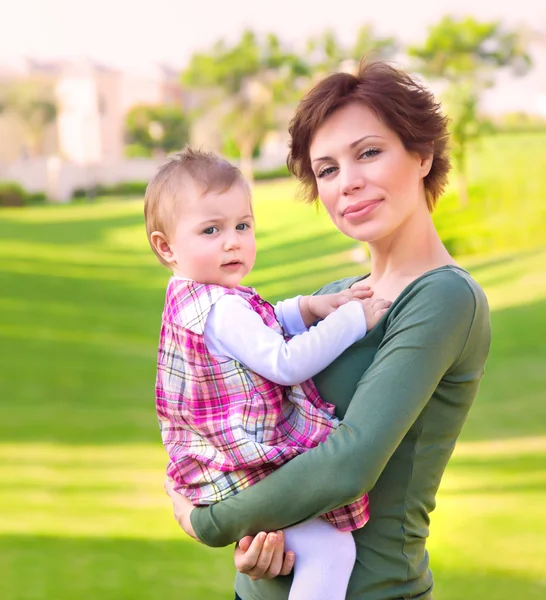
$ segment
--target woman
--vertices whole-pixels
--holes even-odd
[[[369,244],[372,271],[366,276],[329,283],[317,293],[332,293],[365,279],[376,295],[394,303],[375,328],[314,379],[322,398],[334,404],[343,423],[326,442],[287,463],[265,479],[229,499],[207,508],[195,508],[165,486],[174,503],[177,520],[189,534],[214,547],[240,540],[235,556],[237,568],[236,591],[241,600],[286,600],[289,577],[294,558],[289,553],[284,557],[281,528],[315,517],[368,492],[370,501],[370,522],[354,534],[358,554],[347,596],[350,600],[430,599],[433,585],[425,543],[438,485],[479,386],[490,344],[489,311],[482,289],[458,266],[441,243],[430,214],[444,188],[449,170],[447,121],[431,94],[410,76],[383,63],[362,64],[356,74],[336,73],[319,82],[300,103],[290,128],[291,146],[288,162],[290,170],[300,181],[308,201],[319,197],[337,228],[347,236]]]

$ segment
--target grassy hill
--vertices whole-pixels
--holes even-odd
[[[155,417],[153,392],[157,337],[167,271],[158,264],[148,247],[143,228],[141,199],[3,210],[0,215],[0,391],[0,587],[2,600],[151,600],[161,597],[231,600],[232,548],[213,550],[188,540],[175,525],[162,486],[165,461]],[[442,485],[432,522],[430,547],[439,600],[463,600],[470,596],[497,600],[545,598],[546,530],[546,377],[543,370],[546,358],[546,247],[539,245],[546,197],[546,175],[540,171],[546,139],[543,135],[485,140],[472,159],[471,205],[461,208],[450,191],[435,216],[440,230],[463,264],[486,289],[492,308],[493,346],[480,393]],[[247,282],[271,300],[313,290],[330,280],[365,271],[360,247],[334,230],[323,211],[293,202],[294,186],[290,181],[259,185],[256,190],[259,260]]]

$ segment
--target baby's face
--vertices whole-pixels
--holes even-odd
[[[180,215],[170,243],[175,261],[173,271],[176,275],[189,278],[201,283],[214,284],[230,288],[238,286],[243,278],[252,270],[256,256],[256,247],[254,231],[254,221],[249,194],[243,185],[235,184],[224,193],[209,192],[203,195],[196,189],[194,193],[187,194],[180,208]]]

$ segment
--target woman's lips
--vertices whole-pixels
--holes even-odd
[[[378,200],[374,200],[364,201],[353,204],[349,206],[343,211],[343,215],[347,220],[352,221],[356,221],[366,216],[378,206],[381,201],[379,198]]]

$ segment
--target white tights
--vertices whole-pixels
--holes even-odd
[[[349,580],[356,558],[356,549],[353,537],[350,532],[342,532],[326,521],[319,517],[284,530],[286,550],[295,552],[294,577],[289,596],[289,600],[345,600]]]

